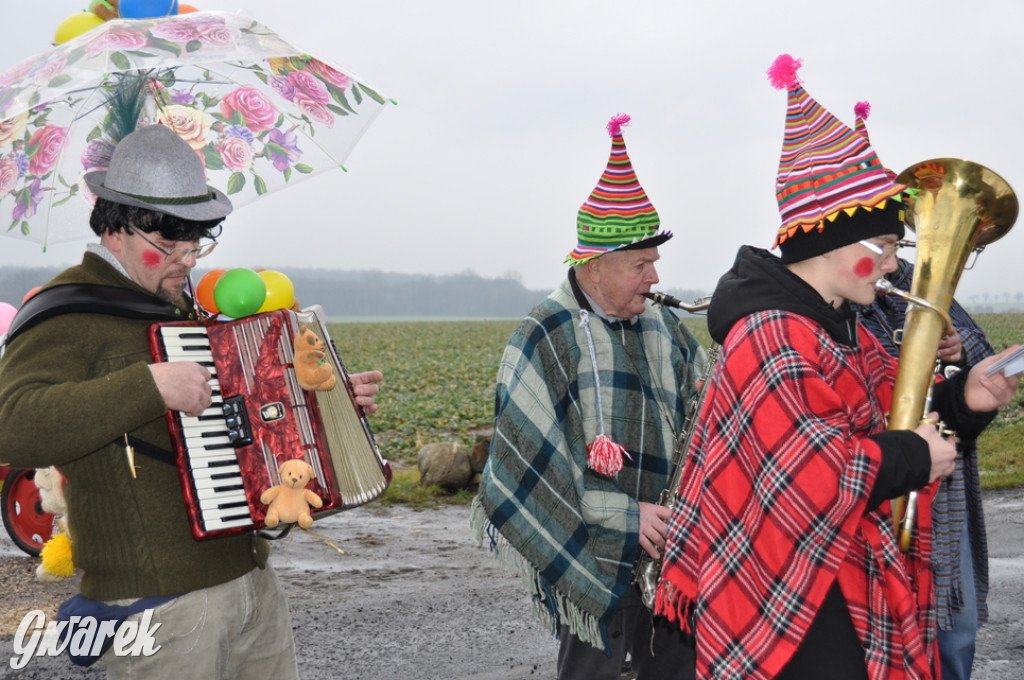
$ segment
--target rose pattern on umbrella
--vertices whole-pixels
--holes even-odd
[[[272,41],[278,38],[256,22],[240,27],[227,25],[224,16],[195,14],[129,22],[83,38],[55,58],[37,61],[26,60],[0,75],[0,111],[32,95],[32,88],[60,88],[75,65],[102,56],[128,75],[147,58],[170,66],[134,72],[148,79],[146,89],[151,103],[140,113],[138,125],[156,122],[170,126],[198,153],[208,171],[230,173],[224,189],[231,196],[247,189],[260,196],[268,191],[269,172],[288,182],[294,172],[308,174],[317,170],[304,161],[298,130],[311,139],[319,127],[333,127],[339,117],[355,115],[365,96],[382,105],[385,100],[376,92],[329,65],[311,56],[275,57],[229,64],[250,74],[258,83],[233,85],[212,73],[179,80],[177,58],[194,60],[206,51],[218,57],[248,35]],[[107,168],[114,141],[108,139],[110,120],[101,116],[87,131],[79,163],[56,163],[71,133],[69,129],[50,121],[59,109],[73,109],[88,95],[74,90],[0,122],[0,211],[6,205],[12,220],[8,229],[29,233],[29,222],[48,192],[53,192],[49,205],[57,206],[80,194],[92,199],[80,179],[85,172]],[[113,78],[94,87],[112,94],[118,79]]]
[[[27,114],[0,122],[0,149],[6,149],[6,153],[0,154],[0,203],[5,202],[9,196],[13,198],[12,221],[8,231],[22,224],[23,233],[27,233],[27,219],[34,216],[45,192],[57,188],[51,184],[44,186],[43,182],[52,180],[51,173],[65,142],[67,131],[64,127],[48,124],[44,112],[33,119]],[[73,190],[67,184],[62,182],[69,196]]]
[[[224,136],[215,146],[223,161],[226,166],[233,171],[238,172],[243,172],[247,170],[252,166],[253,158],[252,146],[250,142],[242,138],[230,136]]]
[[[107,168],[112,157],[115,144],[108,139],[100,137],[90,141],[82,155],[81,161],[84,173],[94,170],[99,170]]]
[[[204,111],[198,108],[177,104],[173,104],[164,107],[157,113],[156,122],[170,127],[195,150],[202,150],[209,142],[210,133],[215,121]]]
[[[53,201],[54,205],[60,205],[77,193],[77,178],[72,183],[59,176],[54,176],[53,170],[66,142],[68,132],[67,128],[49,123],[48,117],[50,107],[39,107],[23,114],[0,122],[0,205],[13,201],[9,231],[20,226],[22,233],[28,234],[28,224],[26,220],[34,216],[41,201],[47,191],[54,191],[59,198]]]
[[[219,106],[224,119],[243,126],[255,133],[265,132],[277,126],[278,112],[269,98],[258,90],[252,87],[240,87],[224,96]]]
[[[20,176],[17,162],[13,159],[8,157],[0,160],[0,197],[7,196],[14,188]]]

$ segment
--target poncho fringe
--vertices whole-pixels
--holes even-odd
[[[693,634],[693,629],[691,623],[691,616],[693,609],[693,599],[672,583],[663,579],[657,586],[654,613],[665,617],[671,622],[677,623],[682,631],[687,634]]]
[[[539,573],[496,529],[487,519],[485,511],[477,496],[472,503],[470,524],[477,542],[482,545],[486,535],[489,549],[500,563],[521,578],[531,597],[533,616],[557,637],[559,621],[582,641],[601,649],[607,648],[609,642],[602,636],[598,619],[574,605],[570,600],[550,587]]]

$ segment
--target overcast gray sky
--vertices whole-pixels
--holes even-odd
[[[553,288],[564,276],[563,258],[574,244],[576,211],[596,183],[611,148],[604,126],[613,113],[626,112],[634,119],[623,135],[640,180],[674,239],[661,248],[662,286],[711,290],[742,243],[769,247],[779,222],[774,184],[783,131],[786,95],[770,86],[764,72],[780,52],[803,58],[802,78],[810,95],[851,126],[856,101],[872,103],[869,131],[882,162],[897,171],[929,157],[961,157],[985,164],[1023,193],[1021,77],[1024,66],[1024,4],[1016,2],[886,1],[731,2],[528,0],[506,3],[463,0],[350,0],[343,2],[300,0],[198,0],[189,3],[203,10],[245,11],[311,54],[339,63],[399,103],[380,115],[347,161],[348,172],[330,171],[243,207],[228,219],[221,245],[204,267],[313,267],[447,274],[470,270],[489,277],[516,271],[529,288]],[[48,47],[60,21],[88,5],[87,0],[6,3],[0,47],[0,71]],[[961,281],[958,298],[1023,291],[1024,225],[988,248]],[[84,242],[52,246],[44,255],[38,245],[0,238],[0,264],[60,264],[77,262]]]

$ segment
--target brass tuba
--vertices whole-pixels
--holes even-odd
[[[895,180],[913,190],[906,222],[917,235],[915,269],[902,338],[898,368],[888,430],[915,430],[930,406],[930,391],[935,375],[939,342],[947,332],[948,314],[957,284],[970,254],[999,239],[1009,231],[1018,215],[1018,200],[1007,182],[984,166],[962,159],[940,158],[920,162],[904,170]],[[909,552],[916,509],[916,492],[892,502],[893,512],[900,549]]]

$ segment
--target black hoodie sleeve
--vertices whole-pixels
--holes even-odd
[[[881,467],[869,497],[867,510],[873,510],[886,500],[895,498],[925,486],[928,482],[931,470],[931,459],[928,445],[924,439],[912,431],[902,430],[893,430],[875,434],[868,437],[880,447],[882,454]]]
[[[995,417],[998,411],[979,412],[971,410],[966,404],[965,391],[969,367],[954,376],[935,385],[932,394],[931,410],[938,412],[946,428],[953,430],[961,441],[974,440]]]
[[[869,436],[882,449],[882,465],[869,498],[868,509],[874,509],[885,500],[894,498],[922,487],[927,483],[931,468],[931,460],[928,446],[924,439],[910,431],[888,431]],[[936,384],[932,392],[931,410],[939,413],[945,428],[955,431],[961,442],[975,439],[994,418],[997,411],[975,412],[966,405],[965,392],[967,369],[953,377]],[[962,443],[958,448],[964,450]]]

